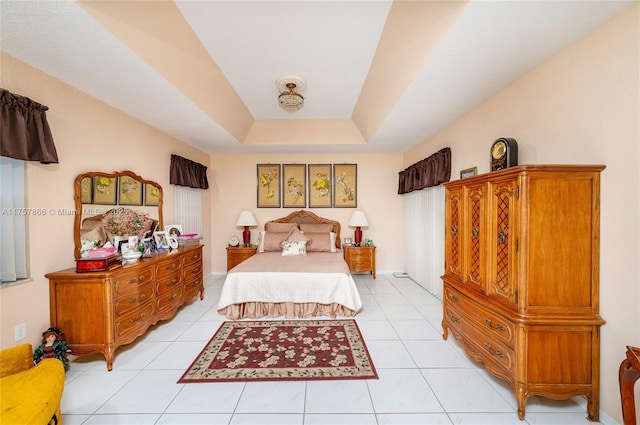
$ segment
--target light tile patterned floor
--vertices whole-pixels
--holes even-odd
[[[62,402],[63,424],[191,424],[318,425],[337,424],[341,425],[458,424],[517,425],[594,424],[586,420],[586,402],[570,400],[556,401],[535,397],[529,398],[525,421],[518,421],[515,395],[507,384],[491,376],[481,365],[470,360],[452,337],[444,342],[441,329],[442,303],[409,279],[379,274],[375,280],[369,275],[354,275],[365,306],[356,318],[379,375],[378,380],[180,384],[175,383],[226,318],[217,313],[216,308],[224,276],[220,275],[207,279],[205,297],[182,308],[172,320],[154,326],[136,342],[117,350],[112,372],[107,372],[104,358],[97,355],[74,360],[68,372]]]

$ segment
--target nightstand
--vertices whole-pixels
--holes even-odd
[[[371,272],[375,280],[376,276],[375,255],[376,246],[343,246],[342,249],[344,254],[344,258],[348,265],[350,270],[354,272]]]
[[[229,246],[225,249],[227,249],[227,271],[234,267],[248,258],[256,254],[257,248],[256,245],[247,247],[243,246],[233,247]]]

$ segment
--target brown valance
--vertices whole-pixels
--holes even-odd
[[[59,163],[51,131],[47,121],[45,113],[49,108],[26,97],[14,94],[0,87],[0,155],[21,160],[38,161],[44,164]]]
[[[448,147],[442,149],[434,154],[410,166],[399,173],[399,177],[398,194],[403,194],[429,187],[436,186],[450,180],[451,172],[451,149]]]
[[[177,155],[171,154],[170,173],[170,184],[184,186],[201,189],[208,189],[209,187],[206,171],[208,167]]]

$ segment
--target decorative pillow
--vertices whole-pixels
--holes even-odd
[[[289,231],[287,238],[286,237],[285,241],[303,241],[307,243],[311,242],[311,238],[306,236],[306,235],[297,228],[294,228]]]
[[[306,247],[307,242],[305,241],[283,241],[282,244],[282,256],[307,256]]]
[[[332,232],[304,232],[305,235],[311,238],[311,242],[307,244],[307,252],[336,252],[335,241],[336,234]]]
[[[285,223],[271,222],[267,222],[265,225],[265,231],[270,232],[288,232],[293,228],[298,228],[298,227],[297,223]]]
[[[264,231],[260,232],[261,236],[259,246],[258,248],[259,252],[265,252],[282,251],[281,243],[288,237],[288,232],[274,232]]]
[[[301,223],[300,226],[300,230],[306,233],[307,232],[319,233],[324,232],[332,232],[333,230],[333,225],[331,224],[321,223],[311,224],[305,223]]]

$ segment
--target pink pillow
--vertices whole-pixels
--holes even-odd
[[[288,237],[288,233],[284,232],[272,232],[266,231],[261,242],[263,252],[282,251],[282,242]]]
[[[295,223],[285,223],[271,222],[267,222],[265,225],[265,231],[270,232],[288,232],[293,228],[298,228],[297,224]]]
[[[334,243],[335,243],[335,239],[331,237],[331,232],[305,232],[304,235],[312,239],[307,245],[307,252],[334,252],[336,251]]]
[[[301,223],[300,226],[300,230],[306,233],[309,232],[319,233],[322,232],[332,232],[333,230],[333,225],[331,224],[327,224],[319,223],[315,224]]]
[[[307,242],[307,243],[311,241],[311,238],[307,236],[303,233],[297,228],[294,228],[289,231],[286,241],[300,241]]]

